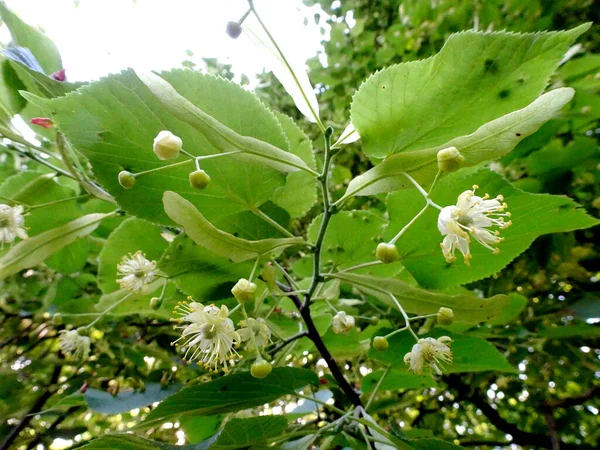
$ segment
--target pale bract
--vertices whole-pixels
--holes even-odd
[[[11,206],[4,204],[0,204],[0,245],[6,243],[10,244],[17,238],[24,239],[28,238],[24,225],[23,206],[19,205],[15,206]]]
[[[404,362],[409,365],[411,371],[417,374],[421,374],[431,368],[439,375],[443,374],[439,366],[443,364],[448,364],[452,362],[452,354],[449,345],[451,342],[451,338],[447,336],[443,336],[437,339],[431,338],[419,339],[417,343],[413,345],[411,352],[407,353],[404,358]]]
[[[150,283],[155,279],[156,261],[149,261],[141,251],[136,251],[135,253],[124,256],[121,261],[117,266],[118,274],[123,278],[116,279],[121,288],[135,293],[141,293],[145,291]]]
[[[176,308],[174,312],[180,316],[176,319],[180,324],[177,328],[182,330],[182,336],[175,341],[176,345],[186,348],[184,358],[189,361],[200,361],[207,369],[216,370],[220,365],[226,373],[229,367],[234,365],[234,361],[239,356],[233,345],[241,343],[241,337],[235,330],[233,322],[229,317],[229,310],[224,304],[220,308],[214,305],[205,306],[195,301],[188,303],[181,303]]]
[[[448,263],[452,262],[456,259],[455,254],[457,248],[463,255],[464,261],[467,266],[472,256],[470,252],[470,236],[482,245],[494,253],[498,253],[499,249],[495,246],[503,240],[499,235],[499,230],[511,225],[512,221],[505,221],[505,217],[510,217],[510,213],[504,211],[508,207],[501,195],[491,200],[488,194],[481,197],[475,195],[476,185],[472,190],[468,190],[459,195],[456,205],[444,207],[438,215],[438,228],[441,234],[445,236],[441,244],[442,252]],[[496,227],[495,231],[492,227]]]

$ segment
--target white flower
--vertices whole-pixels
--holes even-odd
[[[153,147],[153,151],[160,160],[165,160],[174,159],[178,157],[182,148],[182,141],[183,140],[169,131],[163,130],[158,133],[154,140]]]
[[[60,349],[65,356],[71,356],[77,359],[83,359],[87,358],[89,354],[91,341],[89,337],[80,335],[78,330],[61,330],[59,338],[59,343]]]
[[[191,362],[197,360],[204,364],[205,368],[215,370],[220,364],[227,373],[228,365],[233,366],[233,361],[238,355],[233,346],[241,341],[240,335],[236,332],[232,320],[228,318],[229,312],[228,308],[224,305],[219,308],[214,305],[205,306],[200,303],[192,301],[190,304],[180,303],[176,308],[175,312],[181,316],[177,319],[181,324],[178,328],[182,329],[182,335],[174,344],[187,348],[184,358]]]
[[[337,334],[345,333],[355,326],[355,320],[353,316],[348,315],[343,311],[339,311],[334,317],[332,323],[332,331]]]
[[[265,320],[261,318],[256,319],[252,318],[248,318],[240,321],[239,326],[241,327],[238,331],[241,341],[246,343],[246,350],[251,351],[255,349],[254,342],[259,349],[265,347],[270,342],[271,332]],[[251,338],[254,334],[254,339]]]
[[[499,237],[499,230],[489,230],[495,226],[502,229],[512,225],[511,221],[505,222],[503,217],[510,217],[510,212],[503,213],[507,206],[501,194],[492,200],[487,193],[484,197],[475,196],[477,186],[473,186],[473,190],[468,190],[459,195],[456,205],[443,208],[438,217],[438,230],[445,236],[441,245],[442,251],[447,262],[455,261],[454,251],[458,248],[463,255],[465,264],[469,265],[469,261],[472,256],[469,247],[471,236],[482,245],[497,254],[500,250],[492,245],[498,245],[504,238]]]
[[[123,277],[117,280],[121,288],[128,290],[134,293],[140,293],[146,290],[147,287],[155,278],[156,261],[149,261],[141,251],[122,257],[121,263],[117,264],[118,274]]]
[[[451,343],[451,338],[447,336],[443,336],[437,339],[431,338],[418,339],[417,344],[413,345],[411,352],[407,353],[404,358],[404,362],[410,366],[410,370],[417,374],[421,374],[429,367],[433,368],[440,376],[442,372],[438,366],[442,363],[452,363],[452,352],[447,344]]]
[[[28,237],[24,227],[23,206],[19,205],[12,207],[5,204],[0,204],[0,245],[7,243],[12,243],[16,237],[23,239],[27,239]]]

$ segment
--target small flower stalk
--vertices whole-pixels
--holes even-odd
[[[450,337],[444,336],[437,339],[431,338],[419,339],[417,343],[413,345],[411,352],[407,353],[404,358],[405,364],[409,365],[409,369],[416,374],[422,374],[432,368],[439,375],[443,374],[440,367],[443,364],[452,364],[452,354],[449,345],[452,342]]]
[[[180,316],[176,319],[181,325],[174,327],[182,330],[182,335],[174,344],[186,348],[184,359],[190,362],[197,361],[203,364],[206,369],[216,371],[221,366],[226,373],[232,367],[239,355],[233,346],[241,342],[241,337],[235,330],[233,322],[229,317],[229,310],[223,304],[220,308],[214,305],[204,305],[194,301],[188,303],[179,303],[174,312]]]
[[[11,206],[4,204],[0,204],[0,246],[2,246],[6,243],[11,244],[17,237],[21,239],[27,239],[28,237],[24,224],[23,206],[19,205],[15,206]]]
[[[348,315],[343,311],[339,311],[334,317],[332,323],[332,331],[337,334],[345,334],[352,329],[355,325],[355,319],[352,315]]]
[[[141,251],[138,251],[133,254],[125,255],[117,266],[118,274],[123,278],[116,279],[121,288],[136,294],[142,293],[146,291],[149,284],[153,282],[156,276],[156,261],[149,261]]]
[[[89,355],[91,341],[89,337],[80,335],[78,330],[61,330],[59,337],[59,346],[61,351],[65,356],[80,360],[86,359]]]
[[[239,322],[239,326],[238,333],[242,343],[245,343],[246,349],[248,351],[254,351],[257,346],[259,350],[264,348],[270,341],[271,337],[271,332],[265,320],[261,318],[256,319],[252,318],[248,318]]]
[[[501,195],[491,200],[488,194],[482,197],[476,196],[475,191],[478,187],[473,185],[473,190],[468,190],[459,195],[456,205],[444,207],[438,217],[438,228],[441,234],[445,236],[441,244],[442,252],[448,264],[456,260],[455,253],[457,248],[463,255],[465,264],[469,265],[472,257],[470,250],[471,237],[495,254],[499,252],[499,248],[493,247],[503,240],[499,235],[499,229],[504,229],[511,225],[511,221],[505,221],[505,217],[510,217],[510,213],[505,211],[507,205]],[[496,231],[491,229],[497,227]]]
[[[176,159],[180,154],[182,147],[182,139],[172,133],[172,132],[165,130],[159,132],[154,140],[153,147],[153,151],[160,160],[165,160]]]

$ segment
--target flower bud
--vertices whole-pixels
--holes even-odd
[[[376,249],[376,258],[380,261],[384,263],[391,263],[397,261],[399,258],[399,254],[397,249],[394,244],[384,243],[380,243]]]
[[[257,287],[256,284],[249,281],[247,279],[241,278],[232,289],[231,291],[234,296],[239,303],[244,303],[254,301]]]
[[[135,185],[136,181],[135,176],[130,172],[124,170],[124,171],[119,172],[118,177],[119,184],[125,189],[130,189]]]
[[[339,311],[334,317],[332,323],[332,331],[336,334],[342,334],[346,333],[355,326],[355,320],[353,316],[347,314],[343,311]]]
[[[57,313],[52,316],[52,324],[55,325],[62,325],[63,323],[63,318],[62,314],[58,313]]]
[[[437,322],[438,323],[442,325],[449,325],[452,323],[454,315],[453,310],[449,308],[445,307],[441,307],[438,312],[436,316]]]
[[[152,310],[157,310],[161,307],[163,299],[158,297],[152,297],[150,301],[150,306]]]
[[[226,27],[226,31],[229,36],[234,39],[236,39],[241,35],[242,29],[241,25],[237,22],[233,21],[231,21],[227,23]]]
[[[372,326],[376,326],[378,325],[380,320],[379,317],[375,316],[372,316],[369,321],[369,324]]]
[[[373,341],[373,345],[374,349],[381,351],[387,350],[389,346],[389,342],[388,341],[385,337],[381,336],[376,336]]]
[[[176,159],[179,155],[182,147],[182,141],[179,137],[174,135],[169,131],[162,130],[154,140],[153,151],[160,160]]]
[[[453,172],[459,169],[462,165],[465,159],[463,155],[454,147],[451,147],[441,150],[437,153],[437,157],[438,167],[440,171]]]
[[[209,184],[211,180],[210,176],[203,170],[199,170],[189,173],[189,182],[191,187],[197,189],[205,189]]]
[[[254,378],[261,379],[265,378],[271,373],[272,369],[271,364],[267,361],[262,359],[255,362],[251,367],[251,374]]]

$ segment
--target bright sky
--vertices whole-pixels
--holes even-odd
[[[60,50],[69,81],[91,80],[130,67],[147,70],[180,67],[183,60],[190,60],[203,67],[202,57],[217,57],[221,62],[233,64],[233,72],[251,75],[263,71],[263,64],[250,43],[241,37],[237,40],[230,39],[224,31],[227,21],[238,20],[247,8],[246,0],[5,0],[6,4],[29,24],[41,27],[54,41]],[[325,16],[319,6],[309,8],[299,0],[255,0],[255,5],[264,20],[280,40],[286,41],[287,47],[304,60],[314,56],[321,47],[320,41],[324,38],[314,20],[315,12]],[[4,28],[0,33],[0,40],[8,43],[9,35]],[[194,52],[191,58],[185,51]]]

